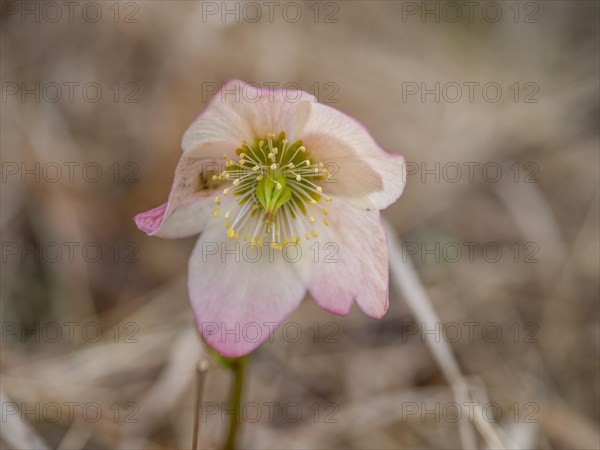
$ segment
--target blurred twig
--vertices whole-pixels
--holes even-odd
[[[409,258],[399,250],[401,243],[397,239],[392,227],[387,225],[387,231],[391,279],[397,289],[403,296],[414,315],[429,329],[435,329],[437,324],[441,323],[415,270]],[[457,402],[463,405],[470,401],[470,387],[462,373],[449,345],[444,339],[430,339],[425,336],[426,342],[430,349],[435,360],[453,389]],[[491,448],[514,448],[504,433],[497,427],[485,420],[482,415],[481,407],[475,406],[476,413],[474,417],[475,423],[487,444]],[[460,432],[463,448],[477,448],[476,439],[467,421],[467,416],[462,416],[460,423]]]
[[[198,450],[198,438],[200,427],[200,412],[202,404],[204,389],[208,367],[208,364],[206,360],[201,360],[196,367],[196,393],[194,411],[194,421],[192,443],[192,450]]]

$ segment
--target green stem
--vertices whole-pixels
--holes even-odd
[[[242,421],[241,412],[242,409],[241,402],[244,384],[244,379],[247,360],[247,356],[243,356],[238,358],[232,358],[230,362],[230,368],[233,372],[234,378],[231,388],[229,400],[229,407],[233,409],[233,413],[230,417],[229,427],[227,437],[225,442],[223,445],[223,450],[236,450],[236,438]]]

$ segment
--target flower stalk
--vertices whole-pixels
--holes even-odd
[[[237,435],[239,431],[242,420],[241,413],[242,408],[241,403],[244,385],[245,374],[248,356],[241,356],[243,357],[229,358],[229,367],[232,372],[234,378],[231,387],[229,400],[229,404],[233,411],[233,414],[231,415],[226,439],[222,447],[223,450],[236,450],[236,445]]]

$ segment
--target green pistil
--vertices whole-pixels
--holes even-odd
[[[268,222],[273,222],[278,209],[292,198],[292,192],[287,183],[286,178],[282,175],[280,170],[276,170],[273,178],[269,175],[265,176],[256,186],[256,196],[265,212],[265,220]]]

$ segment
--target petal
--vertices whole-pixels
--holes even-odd
[[[197,117],[184,134],[182,144],[184,152],[194,151],[197,156],[210,157],[221,156],[223,152],[228,154],[238,148],[244,140],[248,141],[266,136],[267,132],[277,134],[281,131],[285,131],[290,141],[296,140],[297,133],[304,125],[307,120],[311,102],[316,102],[314,96],[302,91],[261,89],[238,80],[230,80],[215,95],[204,112]]]
[[[324,183],[322,188],[329,193],[343,198],[363,209],[371,208],[384,209],[399,198],[404,188],[406,177],[406,169],[403,157],[398,154],[390,154],[381,149],[363,126],[353,118],[326,105],[318,104],[310,104],[311,109],[309,119],[302,131],[301,137],[307,149],[316,161],[323,162],[334,177]]]
[[[208,178],[216,171],[218,171],[220,162],[206,159],[191,158],[184,155],[180,160],[176,169],[174,180],[169,196],[168,202],[160,206],[137,215],[134,219],[139,229],[152,236],[154,235],[165,238],[174,238],[185,237],[197,234],[203,230],[207,219],[211,215],[215,190],[207,185]]]
[[[198,328],[208,344],[224,356],[235,357],[247,354],[264,342],[278,325],[299,305],[306,292],[306,276],[308,267],[283,260],[280,253],[266,246],[259,248],[251,247],[249,243],[227,239],[223,222],[216,220],[211,221],[199,240],[190,259],[188,284],[191,303],[196,317]]]
[[[387,241],[384,228],[377,210],[363,211],[337,197],[329,204],[328,225],[319,228],[319,237],[309,244],[315,264],[309,282],[309,293],[321,307],[336,314],[345,315],[350,311],[353,298],[366,314],[375,318],[381,318],[388,309],[388,285],[389,281],[388,266]]]

